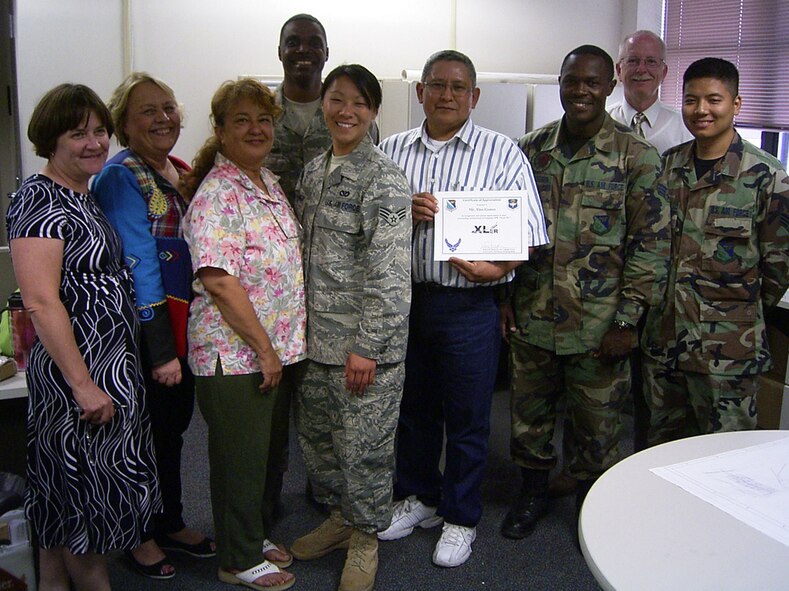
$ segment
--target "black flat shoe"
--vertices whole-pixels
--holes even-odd
[[[126,550],[124,553],[126,557],[137,572],[142,575],[149,578],[159,580],[164,580],[173,578],[175,575],[175,569],[166,557],[156,563],[149,565],[145,565],[139,562],[134,556],[131,550]],[[163,570],[168,566],[172,568],[172,572],[167,573]]]
[[[163,551],[167,551],[180,552],[198,558],[210,558],[215,556],[216,552],[214,542],[211,538],[205,537],[199,542],[195,544],[189,544],[175,540],[166,535],[155,537],[156,542]]]

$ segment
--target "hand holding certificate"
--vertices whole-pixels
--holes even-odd
[[[446,261],[454,257],[470,261],[523,261],[528,259],[530,240],[527,209],[525,205],[525,191],[463,191],[459,192],[436,192],[435,196],[438,201],[438,210],[434,218],[434,256],[437,261]]]

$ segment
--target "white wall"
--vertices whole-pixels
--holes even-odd
[[[39,170],[44,162],[34,154],[32,146],[27,140],[27,128],[32,111],[38,101],[47,90],[63,82],[84,83],[107,99],[122,77],[121,1],[101,0],[16,0],[16,60],[23,179]]]
[[[281,75],[281,67],[276,54],[280,24],[297,12],[314,14],[326,27],[330,53],[326,71],[341,63],[360,62],[381,78],[399,77],[402,68],[419,69],[431,52],[452,46],[470,55],[479,71],[557,74],[562,57],[572,48],[583,43],[597,44],[614,55],[622,35],[636,27],[658,28],[659,20],[653,25],[643,22],[648,8],[660,15],[661,0],[401,0],[397,2],[372,2],[368,0],[302,0],[296,3],[273,0],[111,0],[18,0],[16,25],[20,126],[24,131],[36,101],[46,90],[63,81],[85,82],[106,99],[123,77],[123,6],[129,4],[131,67],[158,76],[172,86],[186,110],[186,126],[174,152],[189,161],[210,132],[208,121],[210,97],[222,81],[245,74]],[[25,141],[22,147],[24,177],[35,172],[42,164]]]

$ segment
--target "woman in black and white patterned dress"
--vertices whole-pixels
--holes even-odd
[[[31,350],[28,368],[28,486],[25,509],[40,542],[41,590],[68,588],[69,578],[80,591],[110,589],[104,556],[110,550],[135,548],[161,502],[155,473],[149,421],[144,404],[144,387],[138,359],[138,324],[130,275],[123,263],[121,241],[88,192],[88,179],[99,171],[106,160],[112,125],[109,112],[96,94],[82,85],[63,84],[46,93],[34,110],[27,133],[38,155],[49,159],[41,172],[27,179],[13,197],[7,214],[8,232],[15,274],[39,338]]]

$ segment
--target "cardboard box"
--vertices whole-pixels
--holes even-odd
[[[28,543],[9,546],[0,546],[0,591],[36,591],[37,587],[33,562],[33,549]]]
[[[24,513],[21,509],[7,512],[0,517],[0,523],[5,524],[8,539],[12,541],[10,545],[0,545],[0,591],[36,591],[37,586],[35,577],[33,549],[30,543],[31,536],[28,524],[24,517]]]
[[[0,355],[0,381],[13,377],[17,373],[17,369],[15,361],[13,359]]]
[[[767,372],[768,377],[785,384],[789,384],[789,371],[787,362],[789,359],[789,310],[781,309],[773,309],[767,316],[767,336],[768,344],[773,363],[773,368]]]
[[[782,404],[789,390],[783,382],[775,379],[768,374],[763,374],[759,376],[759,390],[757,398],[757,426],[762,429],[768,429],[772,430],[781,428],[781,414],[784,406],[789,407],[789,402]]]

